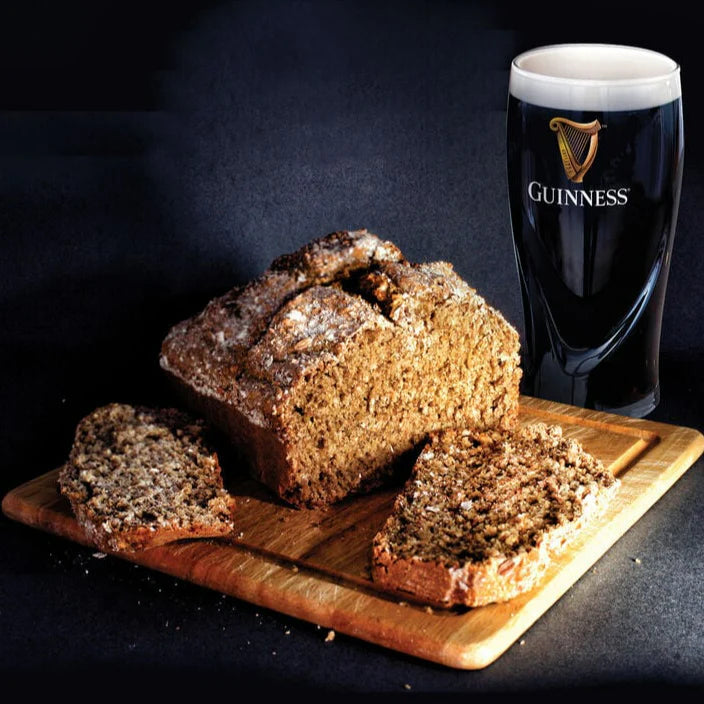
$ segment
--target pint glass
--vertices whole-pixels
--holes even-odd
[[[659,351],[662,315],[681,186],[684,144],[679,66],[663,54],[635,47],[584,44],[541,47],[518,56],[511,65],[507,122],[508,185],[514,244],[524,307],[525,341],[523,356],[525,393],[567,403],[640,417],[650,412],[659,402]]]

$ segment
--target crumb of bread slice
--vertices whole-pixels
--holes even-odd
[[[104,551],[135,551],[154,547],[180,539],[224,536],[232,532],[234,500],[224,488],[217,455],[208,442],[206,423],[175,409],[154,409],[114,403],[95,410],[78,424],[69,458],[59,475],[59,490],[69,501],[78,522],[92,542]]]
[[[536,586],[554,559],[609,502],[619,483],[602,463],[584,450],[577,441],[565,438],[560,427],[540,423],[511,431],[497,430],[478,432],[451,429],[434,435],[418,458],[412,474],[381,531],[373,538],[372,573],[375,582],[387,589],[413,596],[419,601],[443,607],[462,605],[471,607],[508,600]]]

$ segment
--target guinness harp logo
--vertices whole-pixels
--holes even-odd
[[[602,127],[598,120],[586,123],[581,123],[560,117],[555,117],[550,120],[549,128],[556,133],[559,149],[566,175],[573,183],[581,183],[594,161],[598,146],[598,132]]]

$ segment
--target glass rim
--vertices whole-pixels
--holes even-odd
[[[654,50],[628,45],[604,43],[563,43],[540,46],[526,51],[513,58],[511,65],[511,71],[525,79],[556,84],[590,87],[601,86],[633,86],[668,81],[679,74],[681,67],[679,63],[665,54]],[[659,59],[663,59],[671,65],[670,69],[652,76],[644,76],[628,78],[588,78],[557,76],[521,67],[518,62],[534,55],[567,49],[596,49],[612,50],[616,53],[625,51],[646,54]]]

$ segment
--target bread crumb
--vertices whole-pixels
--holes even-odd
[[[290,635],[291,631],[288,629],[286,629],[284,633],[284,635]]]
[[[433,614],[434,612],[431,606],[426,606],[424,610],[425,610],[425,612],[429,614]]]
[[[633,558],[631,558],[634,563],[637,564],[641,564],[641,559],[637,557]]]
[[[102,552],[96,552],[92,554],[92,557],[98,559],[102,559],[106,557],[107,556],[106,553]]]
[[[526,642],[523,638],[519,643],[520,646],[524,646]]]
[[[405,601],[400,601],[399,600],[398,605],[404,607],[408,605],[409,604]]]
[[[336,635],[334,630],[329,630],[326,636],[325,641],[326,642],[331,642],[335,639],[335,635]]]
[[[299,570],[299,568],[295,565],[293,565],[292,568],[292,572],[297,573]]]
[[[409,683],[405,683],[404,685],[404,689],[409,690],[413,689],[412,688],[412,687]]]

